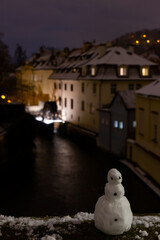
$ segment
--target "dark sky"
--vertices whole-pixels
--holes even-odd
[[[160,28],[160,0],[0,0],[0,32],[4,34],[3,40],[9,47],[12,55],[14,51],[17,43],[21,44],[26,51],[28,55],[38,50],[41,45],[50,46],[57,48],[63,48],[67,46],[71,48],[76,47],[80,47],[84,41],[91,41],[96,40],[98,43],[107,41],[126,33],[144,29],[151,29]]]

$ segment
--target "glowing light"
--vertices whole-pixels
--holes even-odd
[[[143,38],[146,38],[146,34],[143,34]]]
[[[11,100],[7,100],[8,103],[11,103]]]
[[[54,122],[54,120],[46,119],[46,118],[42,121],[46,124],[50,124]]]
[[[160,40],[157,40],[157,43],[160,43]]]
[[[120,67],[120,74],[119,72],[120,76],[126,76],[127,74],[127,68],[125,67]]]
[[[59,123],[63,121],[60,119],[50,119],[44,118],[43,120],[42,116],[37,116],[36,119],[38,121],[40,121],[46,124],[51,124],[52,123],[59,122]]]
[[[41,116],[37,116],[36,119],[38,121],[42,121],[43,118]]]
[[[147,67],[142,67],[141,72],[143,77],[144,76],[148,76],[149,74],[149,68]]]
[[[1,95],[1,99],[5,99],[7,97],[5,95]]]
[[[139,40],[136,40],[136,44],[138,45],[139,44]]]
[[[145,41],[148,43],[150,43],[150,40]]]

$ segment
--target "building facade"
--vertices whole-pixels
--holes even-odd
[[[158,80],[141,89],[136,92],[136,119],[137,123],[136,132],[136,141],[128,140],[127,149],[127,157],[138,164],[141,168],[145,170],[153,179],[160,183],[160,81]]]
[[[135,118],[135,92],[130,90],[125,90],[117,92],[117,93],[113,99],[109,107],[109,108],[100,109],[99,112],[99,130],[98,143],[100,147],[116,155],[121,157],[125,157],[126,155],[126,150],[127,138],[133,138],[134,140],[135,134],[135,129],[136,125]]]
[[[120,47],[108,47],[105,45],[96,45],[88,44],[79,49],[74,49],[63,63],[57,67],[54,73],[50,77],[50,88],[53,88],[53,96],[57,99],[58,107],[61,111],[62,117],[64,120],[93,132],[98,133],[99,129],[99,113],[97,109],[107,106],[111,102],[117,91],[124,90],[135,90],[140,88],[153,81],[154,77],[152,74],[152,68],[154,68],[155,64],[131,52]]]
[[[18,94],[17,99],[19,102],[23,102],[26,105],[38,105],[40,101],[44,102],[50,100],[51,97],[53,93],[53,89],[50,89],[49,81],[48,80],[49,76],[53,73],[55,67],[61,63],[64,59],[65,58],[64,54],[61,53],[63,52],[56,52],[52,49],[43,48],[39,48],[41,49],[29,59],[24,66],[19,67],[16,71],[17,83]]]

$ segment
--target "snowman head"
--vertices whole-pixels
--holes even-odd
[[[107,178],[109,183],[112,184],[120,184],[122,181],[122,176],[120,172],[116,169],[112,168],[114,169],[111,169],[108,173]]]

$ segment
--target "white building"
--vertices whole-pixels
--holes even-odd
[[[82,48],[73,50],[63,64],[57,67],[55,72],[50,77],[50,88],[53,89],[53,94],[57,101],[59,110],[61,110],[62,118],[67,121],[73,124],[98,134],[99,118],[97,109],[109,104],[118,90],[136,90],[156,79],[152,75],[152,69],[155,65],[155,64],[131,52],[120,47],[111,47],[109,48],[105,45],[99,45],[85,44]]]

